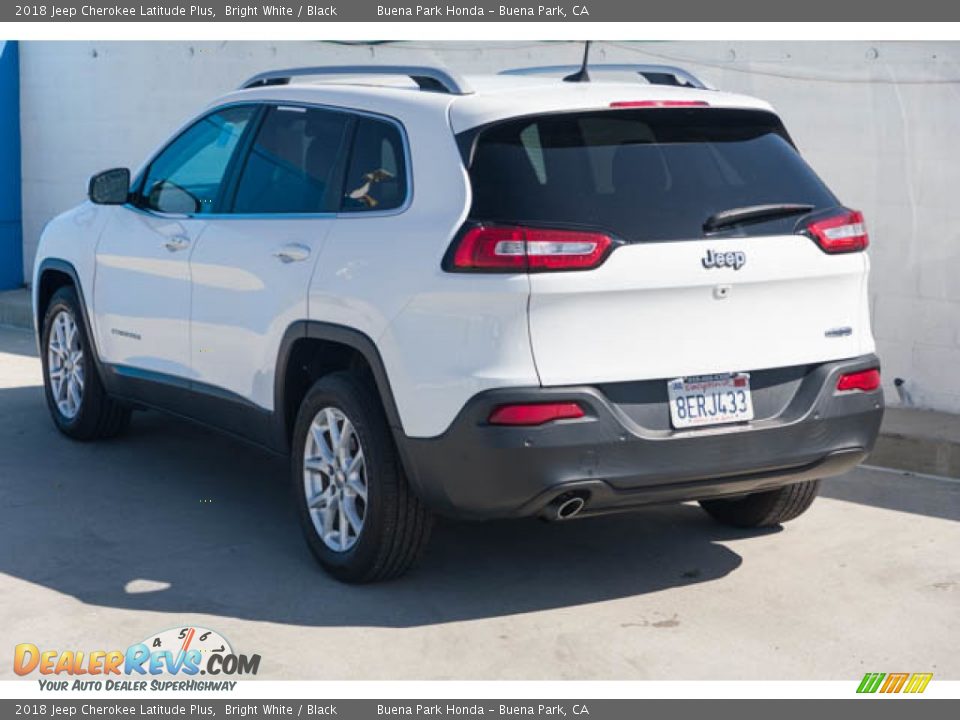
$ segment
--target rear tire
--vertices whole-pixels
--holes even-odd
[[[129,423],[131,412],[129,407],[109,397],[102,386],[95,362],[95,350],[84,325],[81,305],[75,289],[71,286],[63,286],[55,292],[46,310],[42,328],[41,356],[46,401],[55,424],[62,433],[76,440],[86,441],[117,436],[125,430]]]
[[[395,578],[405,573],[419,560],[427,544],[432,526],[432,516],[409,486],[378,398],[365,383],[352,373],[338,372],[321,378],[311,387],[301,405],[295,425],[291,458],[291,482],[303,532],[311,551],[325,570],[339,580],[350,583],[367,583]]]
[[[744,528],[760,528],[773,527],[796,518],[808,509],[819,492],[820,479],[788,485],[768,491],[751,494],[740,498],[704,500],[700,501],[701,507],[716,520],[724,524]]]

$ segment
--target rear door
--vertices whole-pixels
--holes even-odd
[[[536,365],[544,385],[611,382],[725,373],[795,365],[858,355],[869,336],[864,310],[866,262],[863,252],[829,254],[801,231],[812,218],[839,213],[837,200],[798,155],[777,118],[768,112],[695,107],[615,110],[525,118],[498,125],[480,133],[471,169],[475,200],[471,215],[474,221],[603,231],[616,245],[601,266],[588,270],[531,273],[530,334]],[[742,209],[768,205],[794,206],[750,214]]]
[[[348,138],[354,122],[350,114],[324,109],[280,104],[267,108],[245,157],[239,162],[233,185],[228,189],[223,213],[211,219],[191,258],[192,292],[191,314],[192,366],[197,383],[227,391],[227,395],[269,409],[273,409],[275,365],[282,337],[292,322],[307,318],[307,294],[311,276],[339,206]]]

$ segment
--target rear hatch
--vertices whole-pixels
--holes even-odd
[[[586,264],[537,264],[530,249],[529,331],[536,364],[543,386],[680,378],[793,366],[857,356],[870,344],[865,310],[866,240],[859,214],[845,210],[797,152],[778,118],[767,111],[698,107],[660,107],[549,114],[513,119],[478,130],[472,138],[470,172],[474,196],[470,219],[474,227],[513,228],[546,253],[578,237],[609,237],[611,246],[594,255],[583,249]],[[500,241],[497,249],[517,247]]]

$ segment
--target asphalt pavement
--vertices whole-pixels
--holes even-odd
[[[262,655],[259,677],[273,679],[859,679],[865,672],[932,671],[938,679],[960,679],[960,481],[863,468],[825,483],[822,495],[806,515],[780,529],[748,533],[718,526],[693,504],[649,508],[635,513],[549,525],[536,520],[481,523],[439,523],[422,566],[405,578],[377,586],[348,587],[329,579],[314,563],[300,536],[285,479],[284,461],[224,436],[157,413],[138,413],[127,436],[94,445],[73,442],[58,434],[46,413],[34,340],[28,331],[0,328],[0,648],[10,656],[15,643],[30,642],[47,649],[121,649],[167,628],[191,625],[215,629],[240,652]],[[0,661],[0,679],[14,678],[11,664]]]

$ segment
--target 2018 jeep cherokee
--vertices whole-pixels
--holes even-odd
[[[719,521],[756,528],[794,519],[812,503],[820,478],[848,471],[874,444],[884,406],[867,305],[867,234],[860,213],[845,208],[802,159],[777,115],[761,100],[717,92],[678,68],[637,66],[627,81],[566,82],[536,68],[468,80],[434,67],[299,68],[260,74],[191,121],[137,171],[108,170],[90,180],[89,201],[50,222],[39,246],[33,288],[49,409],[59,429],[80,441],[112,436],[124,429],[133,407],[157,408],[201,421],[290,456],[291,479],[308,544],[324,567],[343,581],[370,581],[399,575],[417,559],[427,541],[433,513],[472,518],[539,516],[560,520],[667,501],[697,500]]]

